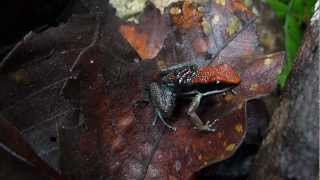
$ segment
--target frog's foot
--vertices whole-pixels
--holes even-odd
[[[154,127],[156,124],[158,119],[160,119],[163,124],[170,129],[174,131],[176,131],[176,128],[168,124],[164,119],[161,113],[157,108],[155,111],[155,115],[154,120],[152,124]]]
[[[193,99],[193,100],[190,105],[188,110],[187,113],[189,116],[191,120],[195,126],[195,129],[197,129],[201,131],[214,132],[215,130],[215,128],[213,128],[213,125],[216,123],[217,119],[211,122],[212,121],[208,121],[204,124],[198,115],[197,116],[196,110],[198,107],[200,103],[202,97],[206,95],[208,94],[206,94],[198,93]]]
[[[215,119],[215,120],[211,122],[212,121],[208,121],[204,124],[199,126],[197,126],[193,129],[196,129],[200,131],[214,132],[217,130],[214,128],[213,127],[218,120],[219,119]]]

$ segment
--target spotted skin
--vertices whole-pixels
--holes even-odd
[[[209,95],[218,94],[222,93],[230,89],[230,87],[224,88],[226,89],[211,90],[202,93],[196,88],[200,85],[211,86],[213,87],[218,84],[227,85],[238,85],[241,81],[239,76],[233,68],[229,65],[225,64],[214,66],[207,66],[199,69],[196,65],[179,65],[175,67],[171,67],[167,69],[160,72],[160,78],[158,82],[153,82],[149,85],[151,101],[155,109],[155,113],[156,115],[154,123],[155,124],[158,118],[162,121],[164,125],[173,130],[175,130],[175,128],[168,124],[164,119],[170,117],[172,113],[175,106],[176,96],[190,95],[194,95],[193,99],[187,111],[187,115],[188,114],[192,122],[195,126],[195,129],[202,131],[214,132],[216,130],[212,127],[216,121],[210,122],[203,123],[199,117],[196,112],[202,98]]]
[[[218,82],[220,82],[224,84],[239,84],[241,80],[240,81],[240,76],[236,73],[230,65],[226,64],[223,64],[215,66],[210,66],[204,67],[200,69],[197,71],[197,75],[192,79],[192,84],[208,84]]]

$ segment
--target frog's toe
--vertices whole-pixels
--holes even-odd
[[[214,123],[212,122],[207,121],[207,122],[204,126],[202,130],[205,131],[211,132],[215,132],[216,130],[214,127],[213,129]]]
[[[160,120],[165,126],[174,131],[176,131],[176,128],[167,123],[164,119],[160,111],[161,110],[156,109],[155,111],[155,115],[154,120],[152,124],[154,127],[156,124],[158,119],[160,119]]]
[[[207,121],[206,124],[209,128],[213,127],[219,119],[215,119],[214,121]]]
[[[209,132],[214,132],[217,130],[214,128],[208,126],[210,125],[204,125],[200,127],[196,127],[194,128],[200,131]]]
[[[213,127],[218,120],[217,118],[216,120],[212,121],[208,121],[203,125],[199,127],[194,128],[198,130],[201,131],[214,132],[217,130],[214,128]]]

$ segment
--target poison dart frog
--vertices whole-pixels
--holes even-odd
[[[196,111],[199,106],[201,99],[206,96],[223,93],[238,85],[241,81],[239,76],[231,66],[227,64],[222,64],[214,66],[206,66],[199,69],[196,65],[187,65],[176,65],[160,71],[160,75],[157,81],[152,82],[149,86],[149,93],[150,99],[155,111],[155,118],[152,125],[155,125],[158,119],[167,127],[175,131],[177,129],[171,125],[164,119],[170,118],[176,104],[177,97],[182,96],[192,96],[192,101],[187,111],[187,113],[195,127],[197,129],[201,131],[213,132],[216,130],[213,127],[216,121],[208,121],[204,123],[197,114]]]

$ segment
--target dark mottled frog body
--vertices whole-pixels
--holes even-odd
[[[216,130],[212,127],[215,121],[203,123],[199,117],[195,112],[199,105],[202,97],[214,94],[222,93],[228,90],[232,87],[240,83],[240,78],[230,65],[224,64],[214,66],[208,66],[198,69],[196,65],[181,65],[172,67],[160,72],[160,76],[159,80],[150,84],[150,98],[155,110],[155,115],[156,113],[154,124],[158,118],[169,128],[175,130],[177,130],[165,121],[165,119],[170,117],[175,106],[177,96],[194,96],[189,108],[187,112],[196,128],[202,131],[208,131],[212,132]]]

